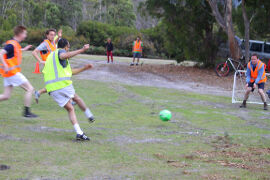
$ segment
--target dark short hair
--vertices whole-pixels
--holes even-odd
[[[64,48],[69,44],[68,40],[67,40],[63,38],[64,39],[60,39],[58,42],[58,48]]]
[[[258,55],[255,53],[253,53],[251,57],[254,56],[256,56],[258,59]]]
[[[50,28],[52,29],[48,29],[45,33],[46,35],[50,35],[48,34],[52,31],[56,33],[56,29]]]
[[[16,26],[13,31],[14,31],[15,36],[16,35],[20,35],[18,34],[24,33],[22,32],[28,29],[24,26],[20,25],[18,26]]]

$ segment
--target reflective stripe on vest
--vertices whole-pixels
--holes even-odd
[[[54,42],[52,43],[48,40],[44,40],[44,42],[43,42],[45,45],[47,49],[47,53],[45,53],[43,54],[41,50],[40,54],[43,61],[47,61],[46,60],[50,53],[51,53],[56,50],[56,46]]]
[[[142,52],[142,50],[141,41],[137,42],[138,41],[135,41],[133,49],[133,52]]]
[[[68,77],[63,77],[59,78],[57,66],[56,62],[55,53],[54,51],[53,53],[53,64],[55,76],[55,79],[51,80],[45,82],[46,85],[57,82],[66,80],[70,80],[72,78]]]
[[[262,68],[264,68],[263,70],[265,71],[263,73],[261,79],[258,83],[265,83],[267,79],[266,75],[265,70],[265,64],[259,60],[255,69],[254,71],[252,67],[251,68],[251,64],[249,61],[248,66],[248,67],[250,70],[250,81],[251,83],[255,82],[256,78],[257,80],[258,75],[258,71]]]
[[[20,68],[20,65],[18,65],[11,67],[7,68],[7,71],[10,71],[17,68]],[[0,68],[4,69],[4,66],[2,65],[0,65]]]

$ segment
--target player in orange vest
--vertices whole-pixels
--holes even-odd
[[[261,61],[259,60],[257,55],[255,54],[253,54],[250,61],[247,66],[246,81],[247,84],[246,85],[247,90],[246,91],[243,102],[240,107],[241,108],[246,108],[246,102],[248,99],[250,92],[252,92],[254,91],[256,87],[258,87],[258,91],[264,104],[264,110],[268,110],[267,104],[266,101],[266,97],[264,91],[264,86],[267,80],[265,69],[266,69],[266,65]]]
[[[143,45],[143,44],[140,37],[138,36],[136,40],[135,42],[134,40],[133,47],[133,61],[130,65],[130,66],[134,66],[135,60],[137,57],[137,61],[136,66],[138,66],[139,62],[140,59],[142,55]]]
[[[54,29],[48,29],[45,34],[46,35],[46,39],[32,52],[32,54],[41,64],[45,64],[46,60],[50,53],[56,50],[57,48],[56,44],[58,41],[62,36],[62,30],[59,30],[58,33],[58,37],[55,42],[56,32],[56,30]],[[45,88],[42,89],[38,91],[35,91],[35,99],[38,104],[39,97],[43,94],[47,92]],[[40,53],[41,58],[37,55]]]
[[[21,72],[22,52],[27,50],[33,46],[29,45],[24,48],[21,48],[20,43],[21,42],[27,37],[27,31],[26,27],[22,26],[16,26],[14,29],[14,35],[13,39],[7,41],[4,48],[0,52],[0,62],[3,64],[0,64],[0,73],[4,79],[4,93],[0,95],[0,101],[8,100],[11,96],[12,91],[14,86],[19,86],[26,91],[24,102],[24,109],[23,116],[29,118],[33,118],[38,116],[32,113],[31,114],[30,108],[31,104],[32,96],[34,89],[30,83],[26,78]]]

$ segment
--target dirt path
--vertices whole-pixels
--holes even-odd
[[[91,63],[95,66],[93,70],[87,71],[75,77],[81,79],[88,79],[100,81],[105,82],[119,82],[119,83],[137,86],[145,86],[156,87],[169,88],[188,91],[193,92],[205,94],[211,94],[227,96],[231,96],[233,77],[231,76],[223,78],[217,77],[213,69],[203,69],[192,67],[185,67],[169,64],[158,65],[152,64],[145,64],[135,67],[130,67],[127,62],[119,62],[112,64],[107,64],[106,61],[94,60],[76,59],[73,64],[74,67],[79,66],[86,63]]]

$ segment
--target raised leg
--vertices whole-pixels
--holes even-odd
[[[0,101],[4,101],[9,99],[11,97],[12,89],[13,91],[13,86],[8,86],[4,88],[4,90],[3,94],[0,95]]]

